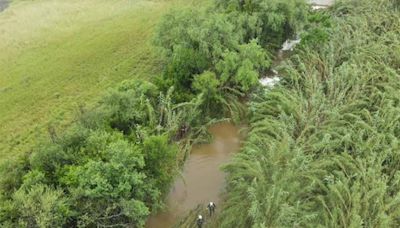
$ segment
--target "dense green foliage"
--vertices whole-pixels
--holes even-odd
[[[400,95],[400,12],[397,0],[352,0],[338,3],[329,13],[332,18],[332,25],[319,14],[318,22],[326,23],[327,28],[321,28],[318,34],[310,35],[283,68],[283,81],[281,85],[271,90],[263,90],[254,95],[250,105],[251,113],[250,131],[242,152],[235,157],[233,162],[225,167],[229,175],[227,200],[220,216],[218,227],[400,227]]]
[[[0,182],[0,223],[2,227],[43,227],[78,226],[83,227],[117,225],[124,226],[142,226],[151,211],[161,206],[162,193],[167,190],[177,168],[176,161],[179,148],[172,140],[182,136],[180,129],[184,126],[195,125],[198,118],[196,109],[198,105],[194,103],[174,104],[170,98],[172,90],[164,95],[151,83],[133,80],[124,82],[117,88],[109,91],[98,108],[89,112],[83,112],[78,122],[66,132],[59,136],[54,131],[51,136],[52,142],[42,144],[32,153],[15,164],[4,165],[1,170],[3,175]]]
[[[165,17],[159,26],[157,38],[155,43],[161,47],[165,55],[166,67],[159,84],[164,87],[174,86],[177,90],[175,98],[179,100],[184,100],[189,98],[198,91],[205,92],[198,86],[204,86],[199,81],[212,80],[213,92],[204,97],[207,103],[212,103],[214,109],[220,109],[221,101],[222,94],[235,92],[248,92],[258,85],[259,75],[267,70],[271,63],[271,53],[288,38],[294,35],[295,31],[305,22],[308,7],[303,0],[271,1],[251,1],[225,0],[223,1],[215,1],[214,5],[205,10],[198,10],[192,9],[184,11],[175,11]]]

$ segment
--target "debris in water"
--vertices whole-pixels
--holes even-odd
[[[312,5],[312,10],[316,10],[325,9],[329,7],[325,5],[324,5]]]
[[[334,4],[335,0],[310,0],[308,1],[314,11],[315,10],[325,9]]]
[[[289,40],[289,39],[284,42],[282,46],[282,51],[292,51],[296,45],[300,43],[302,39],[298,38],[294,40]]]
[[[335,0],[308,0],[308,3],[312,5],[324,5],[329,6],[334,4]]]
[[[264,86],[272,87],[277,84],[280,80],[281,79],[277,76],[273,76],[275,77],[266,77],[259,80],[260,83]]]

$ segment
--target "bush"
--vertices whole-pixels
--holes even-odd
[[[165,183],[171,183],[174,173],[176,169],[176,160],[178,149],[176,145],[172,145],[168,142],[169,140],[166,135],[161,135],[157,136],[151,136],[144,141],[143,146],[143,150],[144,158],[146,166],[146,175],[154,179],[156,183],[155,186],[162,191],[165,192],[169,190],[169,185]]]
[[[242,35],[242,41],[245,43],[249,42],[253,39],[258,39],[262,47],[269,47],[273,49],[279,48],[284,41],[296,34],[306,22],[308,6],[304,0],[287,0],[283,1],[277,0],[269,0],[271,1],[259,0],[246,1],[240,0],[221,0],[216,2],[216,9],[227,14],[231,21],[235,22],[235,31]]]
[[[235,88],[235,85],[238,85],[241,91],[247,92],[258,84],[259,73],[265,69],[270,66],[271,62],[266,52],[258,45],[256,40],[252,40],[251,42],[247,44],[239,45],[237,51],[226,51],[223,55],[223,59],[216,64],[216,69],[220,76],[219,78],[221,84]]]
[[[68,199],[64,195],[62,190],[51,190],[48,186],[40,184],[36,184],[24,189],[20,189],[13,194],[13,202],[18,214],[17,225],[23,227],[59,227],[63,226],[71,215],[71,211],[68,204]]]
[[[88,226],[92,224],[105,225],[116,222],[135,223],[142,222],[143,218],[149,213],[149,209],[144,202],[147,192],[152,192],[157,191],[155,187],[144,184],[146,176],[142,171],[144,167],[144,160],[140,149],[130,144],[124,140],[118,140],[108,144],[105,149],[103,158],[100,160],[90,160],[86,163],[82,165],[69,166],[66,173],[61,179],[62,185],[68,186],[68,192],[71,192],[71,196],[75,210],[79,211],[78,224]],[[124,207],[129,199],[136,199],[135,206],[141,208],[145,211],[137,214],[125,213]],[[107,219],[109,217],[113,219]]]
[[[111,127],[119,130],[127,134],[130,132],[131,128],[135,128],[135,125],[151,126],[152,121],[154,122],[151,118],[151,110],[147,109],[155,104],[159,91],[154,85],[148,82],[136,80],[124,81],[117,89],[110,89],[102,101],[102,108],[106,114],[106,118],[109,122]]]

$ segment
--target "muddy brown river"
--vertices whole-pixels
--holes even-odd
[[[219,195],[225,186],[225,174],[220,169],[221,164],[227,163],[231,157],[231,154],[237,152],[240,147],[240,142],[239,129],[230,123],[218,123],[209,128],[209,132],[213,135],[213,141],[209,144],[198,145],[194,146],[189,157],[185,163],[181,177],[177,177],[170,192],[167,197],[166,202],[167,209],[163,212],[161,212],[156,215],[151,216],[147,222],[146,227],[151,228],[165,228],[172,227],[178,221],[179,217],[185,214],[198,205],[203,203],[205,208],[208,202],[213,201],[218,205],[220,199]]]

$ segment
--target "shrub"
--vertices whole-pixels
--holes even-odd
[[[306,19],[308,7],[305,1],[301,0],[287,0],[283,1],[277,0],[272,0],[268,1],[260,0],[245,1],[241,0],[221,0],[216,2],[216,7],[218,11],[222,11],[228,14],[232,21],[235,21],[236,32],[239,32],[243,37],[242,39],[245,44],[253,39],[258,39],[262,47],[267,46],[274,49],[278,47],[287,39],[296,34],[306,22]]]
[[[18,212],[18,218],[17,222],[18,226],[27,227],[60,227],[66,224],[67,220],[71,215],[71,211],[68,204],[68,199],[66,198],[61,190],[53,190],[45,185],[40,184],[36,184],[26,189],[20,189],[13,194],[13,203]]]
[[[143,146],[143,154],[146,166],[146,175],[154,179],[156,183],[157,188],[164,192],[169,190],[169,185],[166,185],[166,183],[171,183],[173,176],[176,169],[176,160],[178,149],[176,145],[171,145],[167,136],[165,135],[160,135],[156,136],[151,136],[144,141]]]

